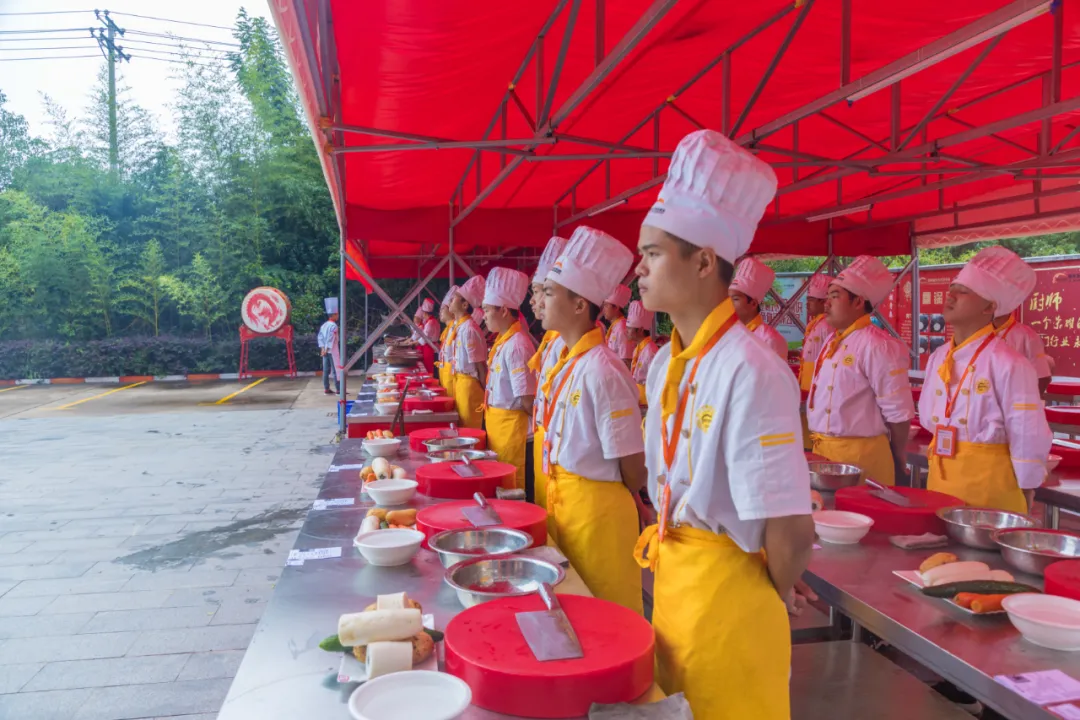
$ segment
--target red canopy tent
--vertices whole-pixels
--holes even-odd
[[[719,129],[775,166],[781,187],[750,248],[753,253],[796,255],[914,255],[914,247],[1080,228],[1080,201],[1073,189],[1080,176],[1080,45],[1077,0],[911,0],[905,3],[799,0],[722,3],[705,0],[549,0],[532,3],[448,0],[271,0],[271,5],[335,202],[349,278],[361,279],[398,310],[418,295],[422,283],[399,305],[385,296],[374,279],[475,271],[494,261],[528,264],[553,232],[566,235],[584,221],[634,245],[642,216],[655,198],[669,155],[681,137],[700,126]]]

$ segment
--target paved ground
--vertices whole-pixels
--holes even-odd
[[[0,393],[0,718],[14,720],[112,720],[144,718],[214,719],[333,452],[336,409],[317,380],[273,380],[258,383],[151,384],[119,390],[114,386],[41,386]]]

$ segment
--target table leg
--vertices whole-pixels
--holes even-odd
[[[1047,505],[1045,507],[1044,519],[1048,528],[1053,529],[1058,529],[1060,524],[1060,510],[1057,506]]]

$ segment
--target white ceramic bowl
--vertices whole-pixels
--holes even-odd
[[[351,695],[347,706],[354,720],[453,720],[461,715],[471,704],[471,690],[465,682],[454,676],[440,672],[412,670],[388,674],[362,684]]]
[[[425,536],[420,531],[396,528],[388,528],[358,534],[354,539],[354,545],[371,565],[386,567],[400,566],[408,563],[417,552]]]
[[[874,522],[872,518],[854,512],[830,510],[824,510],[812,513],[817,534],[822,541],[835,544],[854,544],[859,542],[869,531]]]
[[[380,506],[393,506],[406,504],[415,494],[418,484],[416,480],[404,479],[385,479],[366,483],[364,489],[376,504]]]
[[[1048,458],[1046,467],[1048,472],[1053,472],[1058,466],[1062,460],[1062,456],[1054,454],[1050,454]]]
[[[380,415],[392,415],[396,413],[399,403],[397,402],[376,402],[374,406],[376,413]]]
[[[363,450],[373,457],[383,457],[387,458],[396,456],[402,441],[398,438],[389,439],[363,440],[362,445]]]
[[[1012,623],[1029,642],[1050,649],[1066,651],[1080,651],[1080,601],[1058,596],[1030,593],[1023,593],[1006,597],[1002,603]]]

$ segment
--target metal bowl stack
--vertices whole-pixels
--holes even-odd
[[[491,459],[496,456],[489,451],[471,450],[444,450],[427,453],[426,456],[430,462],[442,462],[461,461],[467,459],[471,462],[478,460]]]
[[[479,443],[479,438],[463,437],[439,438],[435,438],[422,442],[429,453],[450,450],[469,450]]]
[[[998,544],[994,539],[994,533],[998,530],[1033,528],[1036,523],[1025,515],[993,509],[958,506],[938,509],[936,514],[944,522],[947,535],[953,540],[969,547],[978,549],[999,550]]]
[[[858,485],[862,471],[858,466],[840,463],[809,461],[811,486],[815,489],[821,491],[834,491],[841,488]]]
[[[1049,565],[1061,560],[1080,558],[1080,536],[1063,531],[1040,529],[1010,529],[994,531],[993,536],[1007,564],[1022,572],[1042,576]]]
[[[487,528],[471,528],[446,530],[431,537],[428,542],[429,546],[437,555],[445,568],[449,568],[458,563],[484,556],[496,556],[509,555],[530,547],[533,542],[532,536],[524,531],[498,526]]]
[[[512,555],[505,557],[485,557],[463,561],[452,566],[445,573],[445,580],[456,592],[460,602],[466,608],[501,598],[522,596],[535,593],[540,584],[545,582],[553,586],[561,582],[565,576],[564,570],[558,566],[536,558]]]

